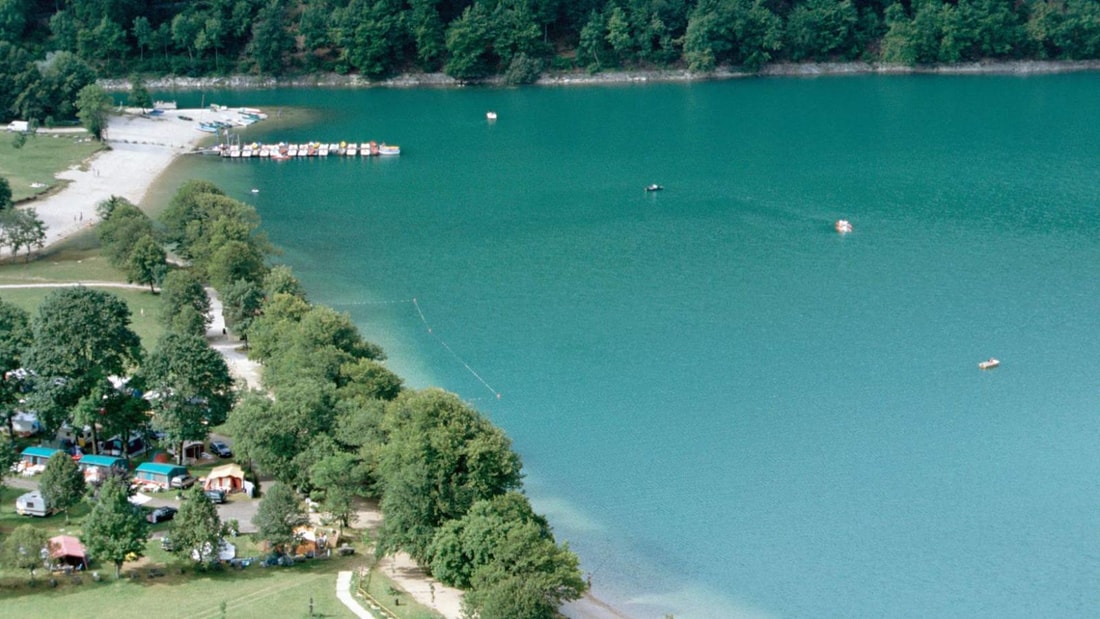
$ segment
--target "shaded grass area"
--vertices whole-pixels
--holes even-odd
[[[14,145],[15,134],[3,132],[0,136],[0,175],[7,179],[11,186],[13,200],[17,202],[62,187],[65,182],[57,180],[54,175],[75,165],[79,165],[94,153],[104,148],[103,144],[89,139],[86,133],[38,135],[27,135],[24,145],[17,149]],[[31,187],[32,183],[41,183],[43,187]]]

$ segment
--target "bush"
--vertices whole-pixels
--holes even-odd
[[[529,57],[525,54],[521,53],[513,58],[504,76],[504,82],[509,85],[514,85],[529,84],[535,82],[539,77],[544,67],[543,60]]]

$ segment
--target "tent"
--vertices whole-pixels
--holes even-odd
[[[56,567],[64,567],[66,566],[78,569],[84,569],[88,567],[87,557],[84,548],[78,539],[74,537],[66,535],[59,535],[49,539],[50,554],[52,561]]]
[[[244,490],[245,480],[245,474],[238,464],[233,463],[220,466],[213,468],[207,476],[204,483],[204,489],[207,490],[217,489],[224,490],[228,493],[238,492]]]

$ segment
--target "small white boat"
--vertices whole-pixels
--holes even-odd
[[[494,111],[490,111],[488,112],[487,112],[486,116],[488,120],[497,120],[497,113]]]
[[[979,363],[978,366],[981,370],[986,370],[995,368],[999,366],[1000,364],[999,360],[991,357],[987,360]]]
[[[252,188],[250,193],[257,194],[259,193],[259,189],[257,188]]]
[[[400,154],[400,147],[395,145],[391,145],[381,144],[379,147],[379,154],[383,156],[398,155]]]
[[[848,220],[842,219],[835,222],[835,228],[838,233],[842,234],[846,234],[853,231],[852,224]]]
[[[651,184],[645,187],[645,192],[653,192],[660,191],[664,189],[662,185],[656,184]]]

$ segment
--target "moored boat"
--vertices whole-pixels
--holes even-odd
[[[853,231],[852,224],[848,220],[842,219],[835,222],[835,228],[838,233],[843,234],[849,233]]]
[[[388,145],[384,143],[379,145],[378,149],[380,155],[386,156],[399,155],[401,151],[399,146],[393,145]]]
[[[651,184],[645,187],[645,192],[651,192],[660,191],[664,189],[662,185],[656,184]]]
[[[995,368],[999,366],[1000,364],[999,360],[991,357],[988,360],[980,362],[978,365],[981,370],[986,370]]]

